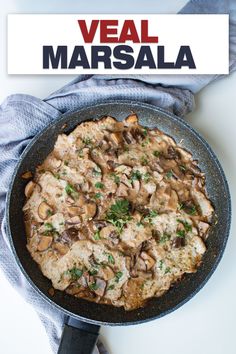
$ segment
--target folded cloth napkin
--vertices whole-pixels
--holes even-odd
[[[182,117],[194,109],[194,98],[193,94],[218,77],[210,75],[161,76],[157,75],[110,76],[100,75],[79,75],[75,80],[51,95],[44,101],[31,96],[18,94],[10,96],[0,106],[0,220],[1,227],[0,242],[0,267],[8,280],[36,310],[46,329],[53,352],[57,351],[65,316],[59,311],[48,305],[30,286],[18,268],[9,247],[8,240],[5,230],[4,211],[6,194],[13,170],[22,152],[31,139],[50,122],[57,119],[63,113],[80,109],[102,101],[126,99],[136,101],[141,101],[157,105]],[[191,0],[180,13],[230,13],[230,72],[236,69],[236,7],[235,0],[218,0],[214,1],[206,0]],[[94,353],[103,354],[107,353],[99,341]]]

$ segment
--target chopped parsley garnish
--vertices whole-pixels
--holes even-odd
[[[77,191],[72,185],[68,183],[65,188],[66,193],[71,196],[73,197],[77,197],[78,196],[78,192]]]
[[[116,273],[115,276],[115,281],[118,283],[121,277],[123,276],[123,272],[120,271]]]
[[[104,188],[104,184],[100,182],[96,182],[95,185],[95,187],[99,189],[103,189]]]
[[[196,215],[197,211],[196,206],[191,206],[193,207],[189,208],[189,214],[192,215]]]
[[[160,152],[156,150],[157,151],[153,151],[153,155],[156,157],[158,157],[160,154]]]
[[[141,159],[142,166],[143,165],[147,165],[148,163],[148,158],[147,160],[146,156],[142,156]]]
[[[83,142],[86,146],[91,145],[92,141],[91,138],[87,137],[86,137],[82,140]]]
[[[69,161],[65,160],[64,163],[67,167],[69,163]]]
[[[169,240],[171,236],[169,234],[165,233],[163,233],[163,234],[160,238],[160,243],[164,243],[168,241]]]
[[[112,264],[115,264],[115,260],[112,254],[107,254],[108,258],[108,262]]]
[[[142,176],[142,180],[146,183],[149,182],[150,177],[151,177],[150,173],[146,172],[148,173],[146,173]]]
[[[148,214],[148,216],[147,214],[144,218],[144,221],[151,223],[152,223],[152,219],[158,215],[157,211],[153,210],[150,210]]]
[[[120,183],[120,177],[114,173],[112,173],[111,176],[114,180],[115,183],[118,184]]]
[[[183,238],[185,237],[185,230],[177,230],[176,233],[177,236]]]
[[[117,228],[118,232],[122,231],[125,224],[130,220],[131,220],[130,211],[129,213],[130,206],[129,201],[124,199],[116,200],[115,204],[111,205],[111,206],[106,215],[106,220],[111,223]]]
[[[186,171],[186,167],[184,165],[180,165],[179,167],[182,172],[185,172]]]
[[[102,174],[101,171],[100,171],[95,168],[92,170],[93,175],[96,176],[100,176]]]
[[[94,197],[96,199],[100,199],[102,196],[103,195],[99,192],[95,194]]]
[[[162,270],[163,268],[163,262],[164,264],[163,260],[160,260],[159,263],[159,269]]]
[[[150,138],[146,138],[141,145],[143,147],[144,147],[150,143]]]
[[[90,289],[94,291],[98,289],[98,284],[97,286],[96,282],[94,282],[90,284],[89,287]]]
[[[47,216],[52,216],[53,214],[52,210],[48,209],[47,212]]]
[[[131,175],[131,179],[132,181],[135,180],[140,180],[142,177],[142,175],[140,171],[138,170],[134,171],[133,171]]]
[[[147,128],[144,128],[142,132],[144,136],[147,136],[148,132]]]
[[[173,173],[171,169],[170,172],[169,170],[166,174],[166,176],[169,180],[172,176],[173,178]]]
[[[65,272],[65,273],[70,275],[71,279],[71,280],[75,281],[80,278],[83,274],[83,270],[79,269],[80,268],[73,267],[73,268]]]
[[[108,290],[113,290],[115,286],[113,285],[115,284],[110,284],[107,289]]]
[[[100,235],[100,231],[98,229],[94,234],[93,236],[95,240],[100,240],[101,239]]]
[[[192,225],[185,221],[178,219],[176,220],[181,223],[182,223],[182,224],[184,227],[186,232],[192,231]]]
[[[54,176],[56,179],[60,179],[60,174],[59,173],[55,173]]]
[[[180,210],[182,210],[184,208],[184,204],[183,203],[179,203],[178,208]]]
[[[98,272],[98,270],[94,268],[92,269],[90,269],[89,272],[90,275],[96,275]]]
[[[166,274],[171,272],[171,268],[169,267],[168,266],[165,270],[165,274]]]
[[[55,229],[51,223],[45,223],[44,225],[47,230],[50,231],[54,231]]]

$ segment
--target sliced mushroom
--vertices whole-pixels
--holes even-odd
[[[145,135],[142,130],[141,130],[138,128],[132,128],[131,131],[131,133],[134,139],[138,142],[140,142],[145,139]]]
[[[69,208],[68,206],[68,211],[69,215],[73,217],[76,216],[81,215],[83,213],[83,209],[81,207],[75,206],[70,206]]]
[[[96,287],[98,287],[94,290],[95,294],[102,297],[104,295],[106,287],[107,284],[105,280],[100,278],[96,278]]]
[[[150,181],[146,183],[143,183],[143,186],[148,193],[149,194],[153,194],[156,190],[156,184],[152,181]]]
[[[120,165],[115,168],[115,172],[123,174],[130,175],[130,174],[132,170],[133,169],[129,166],[123,164],[121,165]]]
[[[130,125],[134,124],[138,122],[138,118],[136,114],[132,114],[130,115],[124,120],[124,124],[126,125]]]
[[[50,216],[53,211],[53,210],[47,203],[43,201],[44,202],[41,202],[38,208],[38,214],[41,219],[44,220],[48,218],[48,216]]]
[[[25,194],[26,198],[29,198],[32,194],[36,185],[36,183],[32,181],[28,182],[28,183],[25,188]]]
[[[136,179],[136,181],[135,179],[132,183],[133,187],[133,190],[136,191],[134,192],[138,194],[140,190],[140,181]]]
[[[147,270],[150,270],[154,265],[156,261],[150,256],[145,252],[141,252],[140,257],[141,255],[141,257],[144,261],[146,265]]]
[[[41,252],[42,251],[44,251],[48,249],[52,243],[53,239],[53,237],[51,236],[46,236],[42,235],[38,244],[37,249],[37,250]]]
[[[77,225],[81,223],[81,219],[80,216],[76,215],[72,217],[67,219],[65,222],[66,224],[71,225]]]
[[[112,133],[110,134],[110,138],[114,144],[118,146],[122,141],[122,137],[120,132],[114,132],[116,133]]]
[[[201,237],[206,235],[209,229],[210,225],[208,223],[201,221],[199,221],[198,226],[199,233]]]
[[[100,237],[105,239],[109,239],[111,233],[117,230],[115,228],[113,225],[109,225],[105,227],[100,230]]]
[[[146,271],[147,269],[146,263],[145,263],[144,259],[143,259],[139,257],[138,258],[136,264],[136,269],[139,271]]]
[[[185,245],[185,238],[183,237],[175,237],[172,242],[172,244],[171,242],[172,247],[177,248],[184,247]]]
[[[116,194],[119,197],[127,197],[128,195],[128,188],[124,183],[120,183],[117,189]]]
[[[167,152],[167,158],[170,159],[176,159],[180,158],[180,154],[173,146],[169,146]]]
[[[50,163],[51,167],[57,169],[61,166],[62,162],[62,160],[55,158],[57,157],[53,157],[49,159],[48,162]]]
[[[54,249],[60,253],[61,255],[65,255],[69,250],[69,247],[66,245],[59,242],[57,242],[53,244],[53,249]]]
[[[134,143],[136,142],[133,137],[131,133],[129,132],[131,131],[125,130],[124,129],[122,136],[123,134],[123,138],[125,142],[125,143],[129,144]]]
[[[96,215],[97,211],[97,207],[96,203],[92,202],[90,202],[84,205],[84,215],[83,213],[82,217],[87,219],[91,219]]]
[[[105,280],[109,280],[115,277],[115,275],[113,271],[109,266],[105,266],[101,271],[102,271],[102,275],[104,279]]]
[[[175,190],[171,190],[170,195],[170,196],[167,207],[169,208],[167,209],[170,209],[174,211],[177,209],[178,205],[178,196]]]
[[[33,175],[31,171],[27,171],[20,176],[24,179],[29,179],[33,177]]]

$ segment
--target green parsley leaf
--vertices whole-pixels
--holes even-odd
[[[177,230],[176,233],[177,236],[183,238],[185,237],[185,230]]]
[[[116,273],[115,276],[115,281],[118,283],[121,277],[123,276],[123,272],[120,271]]]
[[[107,289],[108,290],[113,290],[115,286],[113,285],[115,284],[110,284]]]
[[[108,262],[112,264],[115,264],[115,260],[112,254],[107,254],[108,258]]]
[[[147,160],[146,156],[142,156],[141,159],[142,166],[143,165],[147,165],[148,163],[148,158]]]
[[[168,266],[165,270],[165,274],[166,274],[171,272],[171,268],[169,267]]]
[[[163,265],[164,261],[162,260],[160,260],[159,263],[159,269],[162,270],[163,269]]]
[[[164,243],[168,241],[169,240],[171,236],[169,234],[165,233],[163,233],[163,234],[160,238],[160,243]]]
[[[92,269],[90,269],[89,272],[90,275],[96,275],[98,272],[98,270],[94,268]]]
[[[100,171],[95,168],[92,170],[93,175],[96,176],[100,176],[102,174],[101,171]]]
[[[100,199],[102,196],[103,195],[99,192],[95,194],[94,197],[96,199]]]
[[[73,197],[78,196],[78,192],[77,191],[72,185],[68,183],[65,188],[66,193],[71,196]]]
[[[173,173],[171,169],[170,171],[167,172],[165,176],[169,179],[172,177],[173,177]]]
[[[80,278],[83,274],[83,270],[82,270],[78,268],[74,267],[72,268],[66,272],[66,273],[70,275],[71,279],[71,280],[75,281]]]
[[[117,228],[118,232],[122,231],[124,226],[131,218],[129,211],[129,209],[130,205],[128,200],[123,199],[115,201],[115,204],[111,205],[111,206],[106,215],[106,220],[111,223]]]
[[[94,234],[93,236],[95,240],[100,240],[101,239],[100,235],[100,231],[98,229]]]
[[[154,152],[153,150],[153,154],[156,158],[157,157],[160,155],[160,152],[156,150]]]
[[[69,161],[65,160],[64,163],[67,167],[69,163]]]
[[[86,136],[83,140],[82,139],[83,143],[87,146],[92,144],[92,142],[91,138],[87,137]]]
[[[52,216],[53,214],[52,210],[48,209],[47,212],[47,216]]]
[[[144,128],[143,131],[142,131],[144,136],[147,136],[148,132],[147,128]]]
[[[95,187],[99,189],[103,189],[104,188],[104,184],[100,182],[96,182],[95,185]]]
[[[97,290],[98,288],[98,284],[97,286],[96,282],[93,282],[93,283],[89,285],[89,288],[93,291]]]
[[[142,177],[142,178],[145,183],[149,182],[150,177],[151,177],[150,173],[146,172]]]
[[[140,180],[142,177],[142,175],[139,170],[135,170],[137,171],[133,171],[131,175],[131,179],[132,181],[135,180]]]
[[[52,224],[53,223],[46,223],[44,224],[45,228],[47,228],[48,231],[51,231],[55,230],[55,229]]]
[[[112,173],[111,176],[114,180],[115,183],[118,184],[120,183],[120,177],[114,173]]]
[[[186,232],[192,231],[192,225],[185,221],[178,219],[176,220],[181,223],[182,223],[184,227]]]

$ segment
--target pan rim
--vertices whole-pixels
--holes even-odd
[[[231,212],[232,214],[230,191],[226,177],[222,167],[216,155],[206,140],[187,122],[182,118],[177,116],[172,113],[167,111],[160,107],[138,101],[122,100],[113,101],[108,99],[107,101],[98,103],[94,105],[89,105],[78,110],[66,112],[48,124],[37,134],[25,148],[16,165],[8,189],[6,200],[6,230],[12,252],[21,271],[26,278],[31,287],[51,306],[62,312],[66,315],[91,324],[112,326],[121,325],[121,326],[139,324],[151,321],[155,319],[160,318],[176,310],[192,299],[206,284],[215,271],[221,260],[229,237],[231,222]],[[91,319],[74,313],[66,309],[62,306],[56,303],[45,294],[40,289],[32,280],[24,268],[17,253],[11,233],[10,222],[10,203],[13,185],[19,169],[23,160],[31,148],[44,133],[44,132],[65,119],[78,113],[80,114],[89,109],[95,109],[98,107],[110,105],[117,105],[115,106],[124,104],[133,107],[138,107],[150,109],[157,113],[161,113],[170,118],[175,122],[182,124],[186,128],[196,137],[208,152],[209,156],[214,162],[222,178],[227,199],[227,203],[226,207],[227,213],[227,217],[225,229],[225,234],[221,249],[216,258],[215,261],[210,270],[194,291],[176,305],[161,313],[144,319],[138,319],[134,321],[118,322],[108,322]]]

